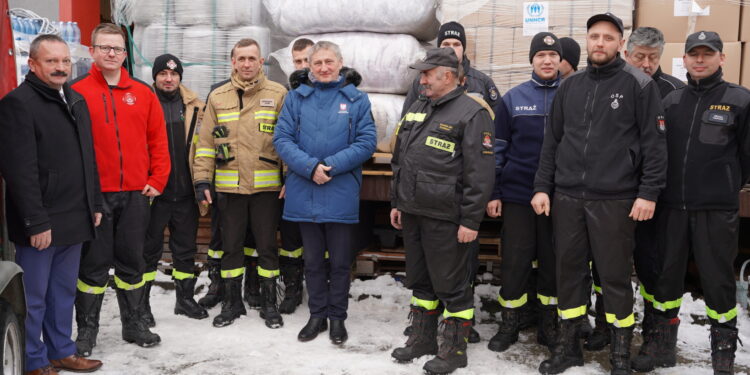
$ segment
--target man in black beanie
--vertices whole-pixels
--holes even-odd
[[[194,319],[202,319],[208,317],[206,310],[197,304],[193,297],[196,280],[194,269],[194,258],[197,250],[196,239],[198,226],[199,208],[194,198],[191,170],[195,152],[194,134],[197,134],[203,114],[204,104],[195,93],[181,84],[183,69],[181,62],[177,57],[170,54],[162,54],[155,59],[152,71],[155,90],[162,107],[168,135],[171,169],[168,182],[163,193],[154,199],[150,207],[150,219],[144,249],[146,291],[145,320],[151,326],[155,325],[148,296],[157,271],[157,266],[163,251],[163,235],[165,227],[169,226],[169,247],[172,254],[173,263],[172,276],[175,283],[176,297],[175,314],[184,315]]]
[[[483,99],[494,110],[501,97],[494,83],[490,77],[476,69],[470,66],[470,62],[465,54],[466,44],[466,34],[463,26],[457,22],[451,21],[440,26],[437,38],[437,47],[449,47],[453,48],[465,73],[465,77],[461,84],[470,95],[475,95]],[[423,93],[423,89],[419,83],[419,77],[417,77],[407,95],[401,114],[403,117],[408,109],[418,98]]]
[[[561,78],[567,78],[569,75],[578,70],[578,63],[579,65],[581,51],[580,46],[573,38],[567,37],[563,37],[559,39],[562,49],[562,58],[559,69],[561,74]]]

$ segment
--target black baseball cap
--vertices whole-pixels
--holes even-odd
[[[443,66],[456,69],[458,68],[458,59],[453,48],[449,48],[433,48],[428,50],[425,57],[421,60],[409,66],[409,68],[421,71],[429,70],[439,66]]]
[[[723,43],[718,33],[710,31],[698,31],[688,36],[685,45],[685,53],[687,53],[694,48],[700,46],[705,46],[717,52],[722,52],[723,48]]]
[[[590,29],[592,25],[600,21],[606,21],[611,23],[615,25],[618,29],[621,34],[624,34],[624,28],[622,20],[620,18],[609,12],[605,13],[599,14],[593,16],[588,19],[587,24],[587,30]]]

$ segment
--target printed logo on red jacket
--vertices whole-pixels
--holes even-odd
[[[125,94],[124,95],[122,101],[131,106],[135,104],[136,102],[136,97],[132,93],[128,92]]]

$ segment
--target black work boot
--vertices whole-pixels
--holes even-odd
[[[151,347],[157,345],[161,341],[159,335],[151,332],[143,318],[142,311],[142,307],[145,297],[145,288],[141,287],[132,290],[116,289],[118,304],[119,304],[122,327],[122,336],[123,340],[130,343],[134,343],[142,347]]]
[[[620,375],[631,374],[630,347],[632,341],[633,331],[633,326],[622,328],[618,328],[610,324],[611,336],[610,355],[611,375]]]
[[[247,303],[249,308],[254,309],[261,309],[261,304],[260,283],[257,268],[257,257],[251,257],[245,256],[245,270],[244,287],[243,298]]]
[[[639,372],[648,372],[652,371],[657,367],[674,367],[676,364],[676,346],[678,330],[680,322],[679,318],[670,319],[658,314],[648,313],[644,316],[643,327],[643,343],[639,350],[638,354],[631,362],[632,369]]]
[[[208,317],[208,312],[194,300],[194,291],[197,278],[188,278],[180,280],[175,279],[176,301],[174,312],[177,315],[185,315],[190,318],[195,319],[203,319]]]
[[[76,293],[75,305],[76,321],[78,334],[75,342],[78,355],[84,357],[90,356],[94,346],[95,348],[99,327],[99,317],[104,294],[91,294],[78,291]]]
[[[238,276],[233,278],[226,278],[222,279],[224,291],[224,297],[222,301],[221,311],[220,314],[215,317],[212,323],[214,327],[223,327],[232,324],[234,320],[240,317],[240,315],[246,315],[246,310],[241,298],[242,278],[242,276]]]
[[[283,314],[292,314],[301,303],[303,295],[303,266],[300,262],[281,265],[281,276],[285,285],[284,298],[279,305],[279,312]]]
[[[607,323],[604,308],[604,303],[603,296],[596,292],[595,313],[595,326],[592,332],[586,340],[584,344],[584,349],[588,351],[602,351],[610,342],[610,333],[609,324]]]
[[[428,375],[437,375],[450,374],[458,368],[463,368],[467,366],[467,353],[466,353],[468,338],[471,326],[471,320],[454,317],[450,317],[443,321],[443,326],[442,339],[439,347],[437,356],[425,363],[423,368]]]
[[[438,353],[437,332],[439,313],[438,309],[432,310],[428,310],[422,307],[412,305],[410,310],[411,332],[404,347],[394,349],[391,355],[394,359],[400,363],[410,362],[414,359],[428,354],[433,355]]]
[[[221,302],[224,297],[224,287],[221,276],[220,265],[220,259],[209,259],[207,263],[208,271],[208,275],[210,282],[206,295],[199,300],[198,304],[206,309],[212,308]]]
[[[552,352],[551,358],[543,361],[539,367],[540,374],[558,374],[563,372],[569,368],[577,366],[583,366],[583,355],[579,338],[580,326],[586,318],[585,316],[579,318],[564,320],[561,321],[559,331]]]
[[[150,301],[150,293],[153,281],[147,281],[144,285],[144,301],[141,306],[141,310],[142,318],[145,323],[147,327],[152,328],[156,326],[155,320],[153,314],[151,310]]]
[[[482,340],[478,332],[474,329],[474,325],[476,324],[475,319],[473,316],[471,320],[472,325],[470,328],[468,336],[468,343],[478,343]]]
[[[544,306],[539,308],[539,322],[537,328],[537,334],[536,338],[538,344],[545,346],[551,351],[554,345],[558,327],[558,318],[556,305]]]
[[[261,294],[261,302],[260,317],[265,320],[265,325],[270,328],[279,328],[283,326],[283,320],[278,310],[277,303],[277,278],[275,277],[270,278],[262,277],[260,278]]]
[[[520,308],[515,309],[509,308],[502,308],[501,313],[501,321],[499,324],[499,330],[490,340],[488,346],[489,349],[496,352],[502,352],[508,349],[513,343],[517,342],[519,333],[520,315],[521,315]]]
[[[528,302],[523,306],[519,310],[519,314],[520,318],[519,323],[519,330],[523,330],[534,327],[538,324],[539,318],[539,310],[537,306],[536,299],[530,298]]]
[[[715,375],[734,374],[734,366],[735,352],[737,347],[738,331],[736,327],[736,318],[727,323],[717,324],[712,322],[710,334],[711,348],[712,365]]]

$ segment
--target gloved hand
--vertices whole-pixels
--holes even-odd
[[[198,183],[195,186],[196,201],[199,203],[206,201],[207,201],[206,195],[206,191],[208,191],[210,197],[210,184],[208,183]],[[212,203],[210,199],[208,201],[209,204]]]

